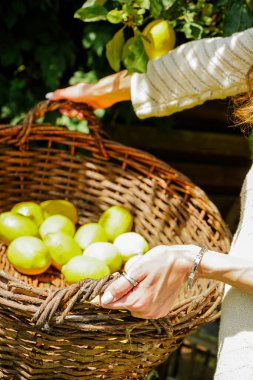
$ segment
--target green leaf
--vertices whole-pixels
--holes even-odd
[[[6,49],[4,50],[4,54],[1,54],[1,56],[0,60],[2,65],[5,66],[9,66],[15,64],[21,64],[22,60],[21,56],[21,52],[18,45],[17,44],[15,45],[6,46]]]
[[[106,111],[106,110],[102,108],[97,108],[99,109],[96,109],[92,112],[100,119],[105,115]]]
[[[69,80],[69,85],[73,85],[81,82],[90,83],[92,83],[97,82],[98,78],[97,72],[95,70],[91,70],[87,72],[84,72],[79,70],[79,71],[74,72],[72,76]]]
[[[107,13],[107,19],[110,23],[115,24],[117,24],[121,22],[122,20],[122,14],[119,10],[115,9]]]
[[[240,31],[242,31],[251,27],[252,27],[253,23],[253,16],[250,10],[244,0],[231,0],[229,5],[225,10],[224,14],[223,33],[224,36],[229,36],[234,33]]]
[[[186,22],[183,26],[182,31],[183,29],[183,33],[184,32],[187,39],[194,39],[196,40],[201,38],[203,32],[203,28],[201,25],[194,23],[190,23]]]
[[[59,41],[49,44],[41,44],[34,48],[33,52],[35,61],[40,68],[40,74],[48,88],[52,88],[53,89],[58,87],[60,79],[73,56],[72,45],[63,40],[64,41]]]
[[[108,12],[106,8],[100,5],[95,5],[88,7],[84,8],[80,8],[74,15],[75,18],[78,18],[82,20],[82,21],[89,22],[104,20],[106,20],[107,12]]]
[[[11,111],[10,107],[3,105],[5,106],[2,106],[0,114],[1,114],[1,118],[6,118],[11,115]]]
[[[147,64],[148,60],[148,58],[144,49],[144,48],[141,36],[136,36],[131,38],[126,42],[126,43],[123,48],[122,56],[122,60],[125,66],[129,73],[136,72],[142,73],[146,71]]]
[[[77,118],[69,118],[69,117],[65,115],[61,115],[61,116],[56,118],[56,125],[59,125],[67,127],[68,129],[72,131],[76,131],[89,134],[88,121],[86,120],[81,120],[81,121]]]
[[[137,26],[141,26],[143,23],[143,15],[141,14],[135,13],[132,18],[133,19],[133,23]]]
[[[147,380],[152,380],[159,379],[159,375],[156,369],[152,369],[151,372],[149,372],[147,376]]]
[[[159,0],[150,0],[150,11],[151,15],[155,18],[159,18],[163,9],[163,5],[161,1]]]
[[[78,132],[80,132],[84,133],[89,134],[88,122],[87,120],[83,120],[78,123],[76,128]]]
[[[87,23],[84,28],[84,35],[82,40],[82,44],[85,49],[89,49],[89,52],[95,53],[96,57],[104,57],[105,47],[106,43],[111,39],[114,33],[114,26],[108,22],[106,26],[104,25],[99,25],[91,23]],[[94,64],[93,69],[94,67],[97,71],[99,69],[98,68],[95,61]]]
[[[92,5],[103,5],[108,1],[106,0],[86,0],[84,4],[83,3],[82,8],[90,7]]]
[[[202,15],[205,16],[211,16],[213,12],[213,4],[205,4],[205,5],[202,10]]]
[[[150,9],[150,0],[137,0],[135,1],[141,9],[142,8],[149,10],[147,9]]]
[[[231,0],[218,0],[216,4],[217,7],[226,6],[230,3]]]
[[[172,7],[177,0],[162,0],[162,3],[165,10],[166,10]]]
[[[133,9],[132,5],[128,2],[124,4],[123,4],[122,8],[123,12],[125,15],[126,16],[130,16],[132,14],[133,10]]]
[[[253,12],[253,0],[246,0],[246,3],[248,7],[250,10],[251,11]]]
[[[20,123],[23,118],[25,117],[25,113],[23,113],[25,112],[21,113],[17,115],[12,119],[10,124],[12,125],[16,125]]]
[[[103,5],[108,1],[106,0],[86,0],[82,6],[81,8],[85,8],[90,7],[94,5]]]
[[[124,39],[124,35],[123,30],[124,32],[124,27],[117,32],[115,34],[111,40],[106,44],[106,56],[111,67],[114,71],[118,72],[120,69],[120,64],[122,51],[125,40]]]

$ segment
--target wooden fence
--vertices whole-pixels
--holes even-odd
[[[187,176],[196,184],[202,188],[216,205],[224,219],[229,225],[230,229],[234,233],[239,217],[239,196],[242,183],[251,163],[250,158],[250,151],[247,139],[243,135],[238,128],[233,127],[228,113],[229,107],[228,102],[224,101],[206,103],[198,107],[178,113],[172,116],[174,125],[169,129],[166,124],[170,119],[164,117],[164,128],[162,124],[162,118],[158,128],[151,124],[149,118],[139,124],[127,126],[115,122],[108,127],[108,131],[113,139],[127,145],[148,151],[166,162]]]

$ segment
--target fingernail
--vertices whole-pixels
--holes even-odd
[[[106,304],[104,305],[111,303],[113,300],[113,296],[110,291],[106,291],[101,298],[101,300],[102,304]]]
[[[46,99],[50,99],[52,97],[53,93],[54,92],[50,92],[46,94],[45,97]]]

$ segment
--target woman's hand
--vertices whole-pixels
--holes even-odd
[[[60,89],[46,95],[47,98],[53,101],[65,99],[75,102],[79,102],[88,104],[94,108],[107,108],[118,102],[132,99],[131,98],[130,89],[131,75],[128,75],[125,70],[118,73],[105,77],[101,79],[96,83],[80,83],[66,88]],[[78,116],[75,111],[63,110],[63,113],[68,116],[73,117]]]
[[[101,306],[113,309],[128,309],[135,317],[154,319],[162,317],[168,314],[174,303],[179,293],[181,286],[186,283],[189,274],[200,247],[193,245],[176,245],[168,246],[162,245],[152,249],[144,255],[130,267],[127,273],[137,281],[138,285],[134,287],[123,275],[108,287],[101,298]],[[234,287],[253,296],[253,260],[246,260],[240,257],[219,253],[214,251],[208,250],[203,257],[198,267],[198,277],[224,282]],[[250,249],[248,245],[245,245],[245,249]]]
[[[123,276],[111,284],[101,298],[101,306],[113,309],[127,309],[136,317],[154,319],[163,317],[167,315],[172,307],[179,293],[181,285],[185,284],[196,254],[199,250],[199,247],[192,245],[180,245],[168,246],[162,245],[154,248],[144,255],[128,269],[128,274],[135,279],[139,284],[135,287]]]

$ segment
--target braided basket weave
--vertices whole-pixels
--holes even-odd
[[[39,202],[50,199],[67,199],[74,203],[78,210],[80,223],[95,222],[103,211],[114,204],[122,204],[130,210],[134,217],[134,230],[144,236],[152,247],[161,244],[192,244],[205,245],[213,250],[224,252],[229,249],[230,235],[217,210],[204,193],[187,178],[163,162],[144,152],[116,143],[104,137],[96,117],[87,106],[65,102],[40,102],[28,115],[21,126],[0,125],[0,155],[2,163],[0,167],[0,212],[7,211],[17,202],[33,200]],[[8,262],[5,255],[6,247],[2,242],[0,248],[0,379],[77,379],[81,380],[106,379],[114,380],[127,379],[146,379],[151,369],[163,362],[179,346],[183,339],[202,324],[217,318],[223,290],[222,284],[214,281],[200,280],[189,293],[183,289],[175,305],[167,317],[156,320],[145,320],[132,317],[129,312],[103,309],[87,301],[100,294],[119,274],[110,275],[100,281],[87,280],[68,286],[58,271],[52,268],[40,276],[27,276],[19,274]],[[63,127],[46,124],[36,124],[35,120],[44,114],[62,106],[77,109],[89,120],[90,134],[72,132]]]

